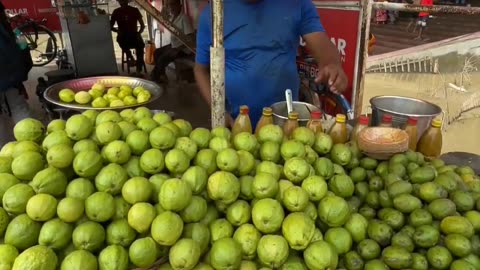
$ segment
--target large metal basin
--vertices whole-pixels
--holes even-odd
[[[299,116],[298,122],[300,126],[305,126],[310,119],[310,115],[311,111],[320,110],[319,108],[309,103],[293,101],[293,111],[298,112]],[[288,118],[288,112],[286,100],[281,102],[278,102],[272,105],[271,106],[273,112],[273,116],[274,124],[281,126],[283,126],[285,122]]]
[[[319,108],[309,103],[293,101],[293,111],[300,113],[298,121],[300,126],[306,126],[310,118],[311,111],[320,110]],[[287,106],[285,101],[283,102],[279,102],[271,105],[273,112],[273,116],[274,124],[281,126],[283,126],[288,118],[288,112]],[[322,127],[326,133],[335,122],[335,117],[327,114],[322,114]],[[348,120],[347,123],[347,128],[349,133],[351,132],[356,120]]]
[[[384,114],[391,114],[393,117],[393,127],[402,128],[405,126],[409,117],[413,117],[417,118],[418,139],[430,125],[432,120],[442,114],[442,109],[435,104],[422,100],[408,97],[396,96],[377,96],[370,99],[370,102],[372,110],[372,126],[378,126],[381,122]]]
[[[116,76],[101,76],[99,77],[92,77],[70,80],[58,83],[51,86],[44,92],[44,98],[49,102],[58,106],[72,110],[82,111],[87,110],[121,110],[129,108],[133,108],[146,105],[158,99],[163,93],[163,89],[156,83],[143,79],[130,77]],[[151,99],[146,102],[133,105],[111,108],[94,108],[89,104],[85,105],[61,102],[58,95],[61,90],[67,88],[71,89],[75,92],[82,91],[87,91],[96,83],[100,83],[104,85],[108,88],[111,87],[115,87],[123,85],[128,85],[134,88],[138,86],[141,86],[148,90],[151,94]]]

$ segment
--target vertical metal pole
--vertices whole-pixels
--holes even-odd
[[[210,49],[210,59],[211,67],[210,65],[211,95],[211,108],[212,128],[223,126],[225,126],[225,51],[223,46],[224,22],[224,9],[223,0],[212,0],[212,19],[213,37],[212,39],[213,43]]]

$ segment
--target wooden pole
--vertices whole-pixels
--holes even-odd
[[[150,4],[148,0],[135,0],[136,3],[141,7],[152,17],[165,27],[171,34],[175,36],[191,51],[195,53],[195,48],[194,41],[189,38],[166,18],[165,14],[162,14],[160,11]]]
[[[211,108],[212,128],[225,126],[225,51],[223,46],[224,26],[224,9],[223,0],[212,0],[212,32],[213,32],[212,45],[210,49],[210,62],[211,98]]]
[[[362,6],[363,11],[362,26],[362,33],[364,33],[364,38],[362,41],[363,43],[361,47],[360,53],[363,53],[362,57],[361,68],[361,80],[354,99],[355,101],[354,108],[355,118],[359,117],[362,113],[363,107],[363,96],[364,90],[366,69],[368,56],[368,52],[370,31],[370,26],[372,11],[372,0],[365,0],[362,2],[363,8]]]

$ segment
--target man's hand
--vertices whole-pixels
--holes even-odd
[[[340,64],[330,64],[325,66],[319,71],[315,80],[316,83],[323,83],[328,86],[331,91],[337,94],[343,93],[346,89],[348,85],[348,79],[345,73],[342,68]]]
[[[316,83],[323,83],[329,87],[332,92],[339,94],[346,90],[348,84],[348,80],[342,68],[339,54],[337,49],[330,40],[330,39],[324,32],[315,32],[303,36],[309,50],[317,62],[320,69],[316,79]]]

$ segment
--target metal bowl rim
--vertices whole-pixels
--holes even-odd
[[[312,104],[304,102],[297,101],[293,101],[294,104],[298,104],[309,105],[314,107],[318,109],[316,110],[320,110],[319,108]],[[274,112],[272,114],[277,117],[281,119],[286,120],[289,118],[284,116],[279,115]],[[277,102],[271,105],[272,108],[272,110],[275,105],[282,104],[286,103],[286,101],[279,101],[281,102]],[[309,121],[310,119],[308,118],[306,119],[298,119],[298,121]]]
[[[56,83],[50,86],[44,91],[43,96],[47,101],[53,104],[64,108],[76,110],[118,110],[129,109],[147,105],[156,100],[163,94],[164,90],[161,86],[151,81],[141,78],[134,78],[126,76],[95,76],[93,77],[88,77],[69,80],[62,82]],[[158,89],[160,94],[158,95],[152,95],[151,99],[146,102],[131,105],[116,107],[112,107],[96,108],[91,106],[76,104],[71,104],[63,103],[58,100],[54,100],[49,97],[48,94],[51,90],[63,85],[67,82],[76,82],[84,80],[88,80],[115,79],[123,79],[128,80],[139,81],[145,84],[152,85]]]
[[[408,97],[401,96],[387,95],[379,95],[381,96],[376,96],[371,98],[369,101],[372,107],[372,109],[377,109],[388,113],[393,114],[409,117],[434,117],[439,115],[442,113],[442,109],[437,105],[433,103],[420,99]],[[437,114],[409,114],[397,112],[388,109],[380,108],[379,107],[374,105],[372,101],[373,101],[377,100],[383,98],[393,98],[407,100],[414,101],[427,104],[432,106],[439,111]]]

